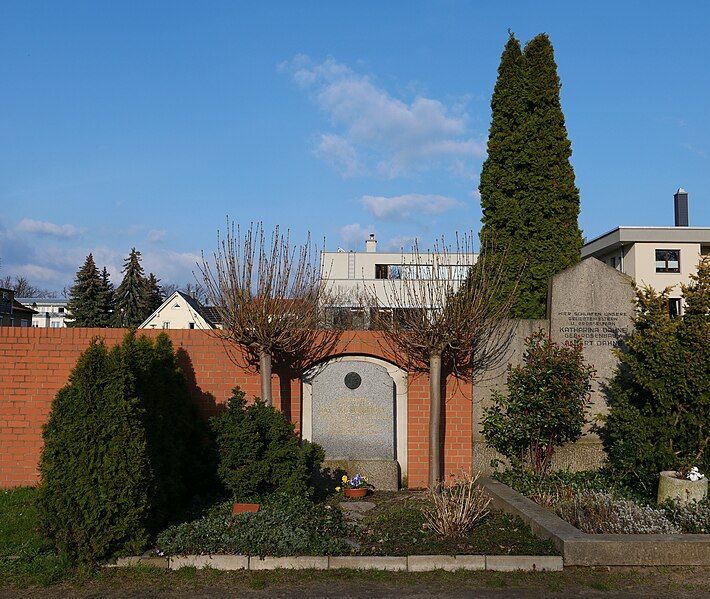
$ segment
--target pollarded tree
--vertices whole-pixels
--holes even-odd
[[[93,259],[93,255],[90,253],[76,275],[75,282],[70,291],[67,309],[72,314],[72,320],[67,320],[67,327],[101,327],[106,326],[104,310],[105,310],[106,294],[105,288],[100,274]]]
[[[319,266],[309,237],[303,245],[292,246],[288,231],[285,235],[277,228],[268,238],[262,224],[252,224],[243,234],[239,227],[227,221],[227,234],[223,239],[218,235],[218,247],[210,259],[204,256],[200,265],[206,300],[215,307],[222,323],[222,328],[213,330],[214,334],[243,349],[250,364],[258,364],[261,381],[261,397],[269,407],[273,403],[271,381],[273,362],[290,365],[297,370],[325,355],[339,340],[338,330],[323,328],[322,305],[335,305],[327,299],[327,292],[320,283]]]
[[[473,252],[473,233],[458,237],[454,251],[447,247],[443,239],[434,245],[432,252],[423,252],[415,245],[411,256],[401,268],[405,271],[399,278],[386,281],[385,302],[380,302],[375,286],[366,288],[367,302],[377,314],[375,327],[383,332],[386,345],[394,360],[408,371],[428,373],[429,378],[429,445],[428,484],[433,488],[441,481],[441,435],[442,383],[450,372],[460,381],[467,381],[498,363],[505,355],[510,328],[501,318],[509,308],[509,303],[494,302],[503,279],[502,260],[495,266],[481,262],[470,268],[468,258]]]
[[[145,289],[146,286],[144,272],[140,261],[141,253],[133,248],[124,262],[123,279],[115,293],[115,299],[114,322],[116,327],[136,327],[151,313],[147,311],[147,305]]]

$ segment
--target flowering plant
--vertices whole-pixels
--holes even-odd
[[[355,474],[351,479],[347,475],[343,475],[342,479],[342,487],[340,486],[336,487],[336,492],[339,492],[343,488],[347,489],[348,488],[354,489],[361,488],[368,486],[368,481],[367,476],[363,476],[359,474]]]

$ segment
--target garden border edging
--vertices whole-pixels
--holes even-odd
[[[500,555],[423,555],[401,556],[302,556],[268,557],[213,554],[211,555],[191,555],[164,557],[145,557],[135,556],[120,558],[108,567],[127,567],[141,565],[177,570],[186,567],[201,569],[208,568],[225,571],[242,570],[259,571],[263,570],[292,569],[336,570],[341,569],[421,572],[439,570],[454,571],[458,570],[481,571],[563,571],[563,559],[559,556]]]
[[[602,534],[598,535],[585,533],[506,485],[489,477],[481,477],[478,483],[492,499],[491,505],[504,512],[519,517],[531,527],[534,533],[544,539],[551,539],[562,555],[565,566],[710,566],[710,534],[659,534],[639,535]]]

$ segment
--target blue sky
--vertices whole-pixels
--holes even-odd
[[[416,237],[425,245],[439,235],[481,227],[477,190],[490,116],[490,98],[509,27],[523,43],[541,31],[551,35],[563,86],[562,97],[582,202],[580,224],[588,239],[619,225],[673,225],[672,194],[681,185],[690,193],[691,225],[710,225],[710,35],[710,4],[690,1],[672,8],[667,2],[320,2],[201,3],[193,2],[5,2],[0,6],[0,275],[23,274],[36,284],[58,290],[68,284],[89,250],[116,275],[132,245],[143,251],[144,265],[167,282],[188,282],[201,250],[211,251],[227,215],[244,224],[256,219],[290,228],[299,240],[309,231],[330,248],[361,248],[365,233],[376,232],[382,248],[398,248]]]

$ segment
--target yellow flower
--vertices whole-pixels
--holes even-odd
[[[348,482],[348,478],[347,475],[343,475],[342,479],[341,479],[343,483],[347,483]]]
[[[340,492],[341,491],[341,487],[339,486],[338,485],[335,489],[336,492]]]

